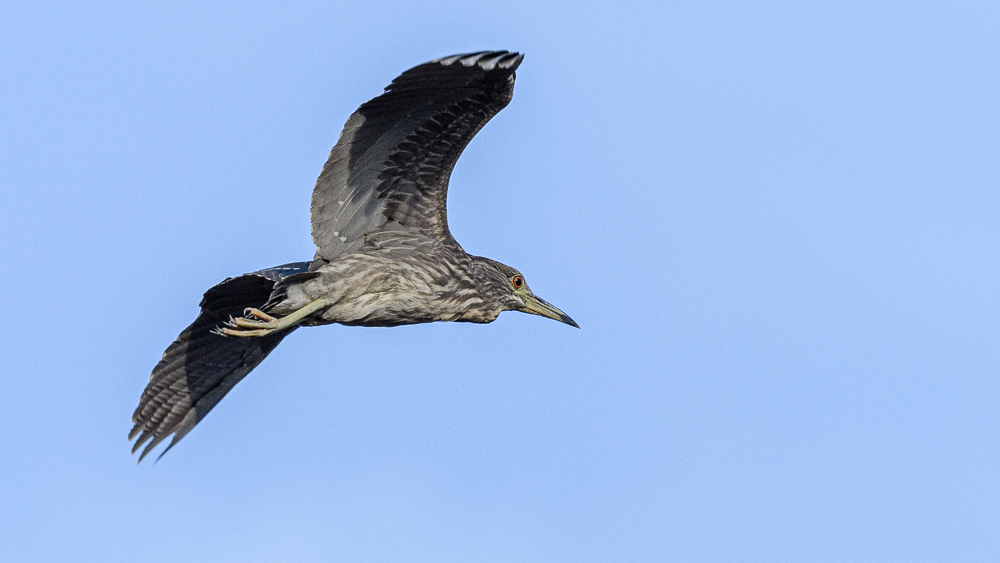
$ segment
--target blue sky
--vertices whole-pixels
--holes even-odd
[[[4,265],[5,321],[0,354],[0,561],[70,561],[995,561],[1000,555],[999,259],[1000,9],[995,3],[816,3],[660,2],[583,5],[572,3],[58,3],[41,1],[0,8],[0,264]],[[449,203],[450,229],[467,250],[517,266],[536,292],[578,320],[581,331],[528,314],[506,313],[491,325],[443,323],[386,330],[330,326],[295,332],[162,461],[136,466],[125,437],[140,393],[166,345],[195,317],[202,292],[227,276],[312,257],[308,209],[312,185],[347,116],[400,72],[426,60],[485,48],[524,51],[514,101],[473,140],[454,173]]]

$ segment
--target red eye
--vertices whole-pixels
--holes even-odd
[[[516,289],[519,289],[523,287],[524,283],[523,279],[520,275],[516,275],[518,276],[515,276],[511,279],[513,287]]]

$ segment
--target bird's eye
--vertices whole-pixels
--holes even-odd
[[[510,279],[515,290],[523,288],[524,282],[522,276],[518,275]]]

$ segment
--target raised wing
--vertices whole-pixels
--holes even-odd
[[[448,182],[456,161],[473,136],[512,99],[515,72],[524,55],[503,51],[450,56],[414,67],[396,78],[380,96],[363,104],[348,120],[319,177],[312,196],[312,236],[317,248],[316,258],[328,260],[362,245],[365,233],[376,229],[416,231],[455,244],[447,227],[446,200]]]

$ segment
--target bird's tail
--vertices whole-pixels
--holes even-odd
[[[276,284],[284,278],[307,271],[308,262],[290,264],[228,279],[208,290],[201,303],[201,312],[195,321],[181,333],[167,349],[153,371],[132,418],[134,424],[128,440],[138,437],[132,448],[133,454],[148,441],[139,458],[140,462],[158,444],[172,434],[173,438],[163,454],[179,441],[244,377],[262,361],[293,329],[261,337],[234,338],[222,336],[211,331],[231,318],[242,315],[246,308],[259,308],[267,303]]]

